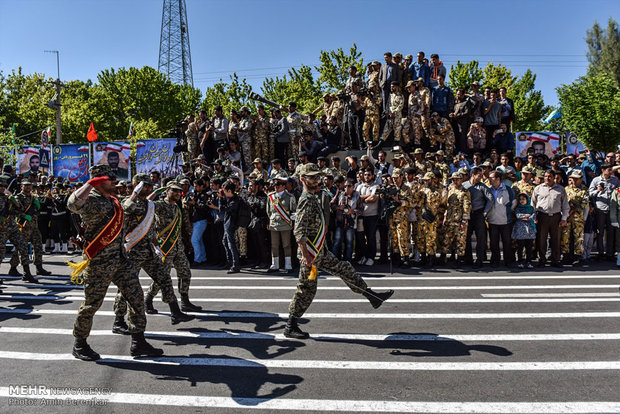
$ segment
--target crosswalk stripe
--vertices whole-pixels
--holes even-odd
[[[382,335],[360,334],[346,334],[342,333],[332,334],[322,334],[310,334],[311,339],[325,341],[394,341],[403,342],[412,341],[435,342],[470,341],[565,341],[620,340],[620,333],[585,333],[563,334],[490,334],[456,335],[447,334],[443,335],[425,334],[390,334]],[[241,339],[262,340],[289,340],[282,334],[276,334],[245,332],[198,332],[176,331],[147,331],[144,335],[151,338],[186,338],[209,339],[232,339],[237,340]],[[18,327],[0,327],[0,333],[32,334],[41,335],[73,335],[73,329]],[[107,330],[91,330],[90,336],[116,336],[109,329]]]
[[[87,395],[17,395],[11,394],[8,387],[0,387],[0,398],[21,398],[37,400],[48,399],[83,401],[82,407],[87,407],[89,402],[94,406],[98,399],[101,403],[132,404],[147,406],[202,407],[206,408],[262,410],[318,411],[329,412],[408,412],[431,413],[470,413],[474,412],[485,413],[607,413],[620,411],[620,402],[579,401],[561,402],[429,402],[407,401],[357,400],[305,399],[277,398],[228,397],[179,395],[124,393],[113,393],[95,396]]]
[[[535,361],[513,362],[413,362],[401,361],[397,362],[379,361],[310,360],[258,359],[224,358],[168,356],[135,359],[131,356],[121,355],[102,355],[102,359],[97,363],[119,363],[187,366],[217,366],[247,368],[318,369],[355,370],[427,371],[564,371],[587,370],[620,370],[620,361]],[[0,351],[0,359],[7,359],[41,361],[77,361],[73,355],[68,353],[52,353],[4,351]]]
[[[469,413],[473,412],[486,413],[607,413],[620,411],[620,402],[577,401],[563,402],[427,402],[405,401],[311,399],[271,398],[229,397],[126,393],[113,393],[95,396],[87,395],[17,395],[11,394],[8,387],[0,387],[0,398],[21,398],[38,400],[51,398],[64,401],[79,400],[85,402],[79,405],[85,407],[91,402],[93,406],[97,401],[118,404],[137,404],[143,406],[168,406],[183,407],[226,408],[256,410],[322,411],[326,412],[408,412],[431,413]]]
[[[491,298],[537,298],[541,297],[550,298],[554,298],[585,297],[619,297],[620,295],[616,290],[612,292],[591,292],[569,293],[564,292],[562,293],[517,293],[495,294],[481,294],[482,297]]]
[[[561,318],[620,318],[620,312],[560,312],[538,313],[493,313],[308,313],[304,314],[304,318],[347,319],[530,319]],[[289,313],[247,312],[188,312],[188,314],[205,317],[236,318],[277,318],[288,319]],[[64,315],[75,315],[78,310],[15,308],[17,309],[0,308],[0,313]],[[114,312],[98,310],[96,315],[107,316],[115,316]],[[160,311],[156,316],[169,315],[169,313]]]
[[[603,302],[620,302],[620,297],[614,293],[612,297],[607,297],[579,298],[575,297],[563,298],[533,298],[529,299],[523,298],[459,298],[414,299],[390,299],[389,303],[475,303],[479,304],[486,303],[548,303]],[[260,299],[236,298],[193,298],[191,302],[213,303],[290,303],[290,298],[283,299],[271,298]],[[84,296],[41,295],[0,294],[0,299],[11,300],[27,300],[66,301],[84,301]],[[313,303],[366,303],[367,299],[314,299]],[[103,301],[115,301],[115,295],[106,295]]]

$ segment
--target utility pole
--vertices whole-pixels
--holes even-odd
[[[55,50],[45,50],[44,53],[55,53],[57,60],[57,77],[56,81],[52,82],[56,88],[56,93],[55,97],[52,101],[48,102],[47,106],[51,108],[56,110],[56,144],[59,145],[62,143],[62,138],[61,111],[61,89],[64,85],[61,83],[59,71],[59,51]]]

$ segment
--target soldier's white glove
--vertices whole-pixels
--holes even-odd
[[[165,257],[162,251],[159,246],[152,246],[154,247],[154,251],[157,256],[161,259],[163,259]]]
[[[620,224],[618,222],[614,222],[610,224],[613,225],[611,226],[618,228],[620,228]]]
[[[134,194],[139,195],[141,191],[144,187],[144,183],[142,180],[139,184],[134,187],[133,192]]]

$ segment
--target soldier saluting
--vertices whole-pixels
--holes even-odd
[[[341,278],[353,291],[364,295],[375,309],[394,294],[393,290],[379,293],[371,290],[349,262],[345,261],[339,261],[328,249],[323,247],[327,233],[327,224],[318,193],[320,192],[320,170],[316,164],[309,163],[304,165],[300,172],[303,192],[298,202],[296,213],[296,222],[294,230],[294,235],[299,247],[300,268],[297,289],[289,307],[289,318],[283,334],[288,338],[305,339],[309,337],[308,333],[301,331],[297,324],[297,319],[301,317],[311,304],[317,289],[317,267]]]
[[[89,173],[92,178],[83,186],[72,194],[67,202],[69,210],[80,215],[84,226],[84,237],[86,241],[84,251],[87,261],[80,264],[72,276],[78,276],[81,268],[85,267],[84,284],[85,299],[78,310],[73,332],[75,338],[73,354],[76,358],[88,361],[98,360],[101,356],[93,351],[86,341],[91,329],[93,316],[102,304],[110,282],[114,282],[123,296],[129,304],[129,331],[132,337],[130,352],[132,356],[159,356],[163,354],[163,350],[152,347],[144,338],[146,319],[144,307],[144,297],[136,269],[126,257],[124,245],[124,212],[118,200],[112,196],[116,179],[108,165],[97,165],[90,168]]]

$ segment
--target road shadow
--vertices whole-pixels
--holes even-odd
[[[10,281],[5,279],[3,284],[0,288],[0,318],[0,323],[12,319],[31,320],[41,318],[42,315],[31,313],[37,308],[44,304],[50,304],[58,306],[64,305],[72,303],[72,301],[51,298],[47,299],[39,298],[42,296],[55,296],[59,293],[66,293],[64,292],[59,292],[54,288],[42,288],[36,284],[21,284],[5,283]],[[19,293],[3,293],[17,287],[33,291],[29,292]],[[23,297],[33,297],[31,299]]]

